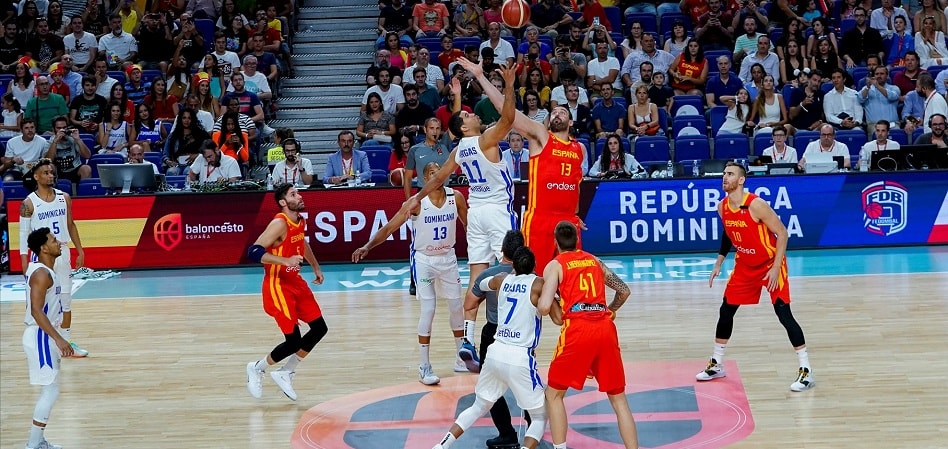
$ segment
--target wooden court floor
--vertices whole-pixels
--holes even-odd
[[[259,296],[244,296],[79,301],[74,304],[74,338],[93,353],[89,358],[63,361],[62,394],[52,413],[46,438],[69,449],[110,448],[285,448],[303,412],[320,402],[367,390],[417,381],[417,348],[415,344],[417,304],[405,291],[384,293],[317,293],[330,329],[328,336],[298,368],[295,384],[300,400],[292,403],[266,378],[264,399],[253,400],[245,390],[245,363],[268,352],[281,338],[275,326],[261,310]],[[796,357],[769,304],[739,310],[726,358],[738,364],[757,428],[734,448],[895,448],[934,449],[948,446],[948,273],[929,274],[791,278],[794,314],[805,330],[817,387],[805,393],[791,393],[788,388],[797,367]],[[709,290],[706,282],[631,283],[633,295],[617,318],[625,361],[694,360],[696,373],[709,355],[723,282]],[[23,448],[38,390],[29,385],[21,343],[23,307],[21,303],[0,304],[0,448]],[[436,317],[431,356],[436,373],[452,377],[453,349],[443,306]],[[547,366],[557,331],[548,321],[539,354],[540,364]]]

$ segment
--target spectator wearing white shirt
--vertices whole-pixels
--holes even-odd
[[[201,157],[196,157],[190,168],[188,175],[190,183],[196,181],[201,183],[214,182],[235,182],[240,180],[242,175],[238,161],[230,156],[224,155],[213,140],[207,139],[201,146]]]
[[[675,59],[670,53],[656,49],[655,37],[649,33],[642,36],[642,51],[634,53],[627,57],[622,66],[620,72],[621,79],[624,86],[630,88],[636,83],[642,81],[640,75],[639,69],[643,62],[650,62],[653,67],[653,73],[661,72],[667,73],[671,65]]]
[[[214,52],[210,53],[217,59],[217,66],[226,80],[230,80],[231,76],[241,65],[240,59],[236,53],[226,50],[227,40],[226,36],[221,31],[216,31],[214,38]],[[198,67],[200,71],[204,71],[205,59],[203,57]]]
[[[488,39],[482,42],[479,47],[479,51],[489,47],[494,51],[495,60],[498,64],[502,62],[511,63],[516,61],[516,54],[511,44],[507,41],[500,38],[503,28],[499,22],[492,22],[487,25]]]
[[[750,69],[754,64],[761,64],[765,71],[766,75],[770,75],[774,77],[775,85],[779,85],[781,81],[779,68],[780,66],[780,61],[778,56],[770,51],[771,46],[770,39],[767,35],[760,35],[757,40],[757,51],[746,56],[742,62],[739,77],[744,83],[749,83],[752,79]]]
[[[298,140],[294,138],[287,138],[282,141],[283,153],[286,158],[275,165],[272,173],[274,186],[284,183],[290,183],[297,186],[303,185],[308,186],[313,182],[313,175],[314,173],[311,160],[307,158],[301,157],[300,145]]]
[[[867,167],[870,160],[872,152],[889,150],[900,149],[900,144],[888,138],[890,126],[889,122],[885,120],[881,120],[875,123],[875,131],[876,139],[868,142],[864,144],[859,153],[859,161],[867,160]]]
[[[267,77],[262,73],[257,71],[257,58],[251,54],[244,57],[242,68],[242,72],[245,80],[245,89],[256,94],[261,101],[272,100],[272,92]],[[227,87],[227,92],[233,92],[234,88],[232,84]]]
[[[820,136],[818,140],[809,143],[803,155],[800,159],[798,166],[803,170],[807,163],[833,162],[833,157],[839,156],[844,158],[844,168],[850,168],[850,153],[847,145],[834,139],[836,131],[832,125],[827,123],[820,126]]]
[[[123,31],[122,26],[122,19],[119,15],[115,14],[109,17],[109,25],[112,31],[99,39],[98,46],[99,52],[104,53],[110,70],[123,70],[135,62],[137,58],[138,48],[138,43],[135,37],[129,33]]]
[[[426,69],[427,83],[435,85],[439,93],[444,92],[445,84],[445,79],[444,74],[440,68],[434,65],[430,64],[430,52],[426,47],[421,47],[418,51],[417,59],[413,65],[406,68],[403,73],[401,79],[403,84],[411,83],[414,80],[413,73],[416,67]]]
[[[362,104],[362,111],[364,111],[368,98],[369,94],[375,92],[382,98],[383,109],[393,115],[396,115],[399,110],[404,107],[405,101],[404,95],[402,87],[391,83],[391,69],[387,68],[379,68],[376,77],[376,85],[368,89],[363,97]]]
[[[863,118],[864,112],[857,95],[856,91],[845,86],[845,72],[841,69],[837,69],[832,72],[831,80],[833,84],[833,88],[824,95],[823,103],[824,115],[827,122],[840,129],[852,129],[861,127],[864,123]]]
[[[565,93],[565,88],[575,84],[578,77],[578,75],[575,70],[570,68],[560,72],[560,77],[561,85],[555,87],[551,90],[550,99],[550,109],[554,108],[558,105],[567,104],[567,99]],[[589,99],[586,89],[579,87],[579,93],[578,102],[587,106],[589,106]]]
[[[917,86],[916,90],[921,98],[924,98],[924,115],[922,119],[924,133],[928,133],[932,132],[930,125],[931,117],[936,114],[940,114],[943,116],[948,116],[948,104],[944,96],[938,94],[935,88],[934,78],[927,72],[923,72],[918,75]]]
[[[798,163],[798,155],[796,149],[786,144],[787,130],[782,124],[773,128],[772,137],[774,144],[763,151],[762,156],[769,156],[773,163]]]
[[[598,92],[603,84],[611,84],[614,89],[621,89],[622,85],[621,79],[618,76],[621,66],[617,58],[608,55],[609,47],[607,42],[597,42],[595,50],[597,58],[590,60],[587,65],[586,84],[593,91]]]
[[[894,6],[894,0],[882,0],[882,6],[872,11],[870,15],[870,27],[877,29],[885,40],[889,38],[895,33],[895,17],[901,16],[905,18],[906,28],[907,33],[912,33],[911,22],[907,13],[903,8]]]
[[[83,30],[83,17],[78,15],[72,18],[70,22],[73,32],[64,36],[63,41],[66,54],[72,55],[74,63],[73,70],[79,72],[88,72],[96,58],[98,51],[98,43],[94,35]]]

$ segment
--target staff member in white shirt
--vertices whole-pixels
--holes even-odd
[[[201,145],[202,157],[195,158],[191,166],[188,176],[189,182],[193,182],[197,181],[201,183],[214,182],[235,182],[240,180],[242,176],[239,165],[233,157],[222,154],[216,143],[212,140],[208,139]]]
[[[844,159],[844,168],[850,168],[850,154],[847,145],[835,140],[835,128],[830,124],[823,124],[820,128],[820,138],[816,141],[810,142],[807,147],[802,158],[800,160],[798,166],[803,170],[808,162],[833,162],[833,157],[841,155]]]
[[[284,183],[291,183],[294,185],[302,185],[309,186],[313,180],[313,172],[312,163],[309,159],[300,157],[301,149],[299,141],[294,138],[288,138],[283,141],[283,152],[285,159],[277,163],[274,167],[272,174],[274,185],[278,185]]]

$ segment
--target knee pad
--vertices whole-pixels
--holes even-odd
[[[311,352],[316,345],[328,332],[328,327],[325,322],[324,318],[321,317],[309,323],[310,329],[301,339],[300,348],[308,353]]]
[[[455,423],[463,430],[466,430],[472,426],[475,421],[486,414],[494,403],[486,400],[480,397],[476,397],[472,406],[462,412],[458,417]]]
[[[48,420],[52,407],[60,393],[60,388],[59,383],[53,383],[42,387],[41,393],[34,410],[33,420],[37,422],[45,424]]]
[[[421,311],[418,324],[418,335],[423,336],[431,336],[432,325],[436,308],[436,300],[432,298],[433,299],[419,299],[420,307]],[[463,326],[463,316],[462,318],[462,328]]]
[[[547,420],[546,417],[546,411],[544,407],[539,407],[539,408],[528,410],[529,415],[531,419],[528,427],[525,433],[525,437],[529,437],[534,439],[539,442],[542,438]]]
[[[450,313],[449,320],[452,330],[463,330],[464,326],[464,320],[463,301],[459,298],[454,299],[449,299],[448,304]]]

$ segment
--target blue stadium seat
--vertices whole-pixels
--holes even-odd
[[[669,13],[661,16],[660,25],[660,29],[663,33],[672,31],[673,25],[676,20],[680,20],[685,26],[686,31],[693,31],[693,25],[689,16],[681,13]]]
[[[509,144],[507,141],[503,140],[499,142],[498,141],[498,146],[501,151],[505,151],[509,149]]]
[[[828,92],[834,88],[833,84],[830,82],[826,82],[821,85],[821,89],[824,94]]]
[[[107,73],[109,77],[116,79],[120,84],[124,85],[127,81],[125,72],[121,71],[108,71]]]
[[[670,158],[670,147],[668,139],[663,136],[644,136],[636,138],[634,146],[635,150],[634,155],[638,161],[668,161]]]
[[[214,34],[216,30],[216,26],[214,21],[210,19],[195,19],[194,21],[196,29],[200,32],[205,42],[206,53],[213,51]]]
[[[673,131],[672,136],[677,136],[682,129],[686,127],[691,127],[696,129],[706,138],[707,123],[703,115],[687,115],[683,116],[675,117],[673,123]]]
[[[773,145],[773,141],[772,134],[768,133],[761,133],[754,137],[753,148],[753,154],[757,156],[762,155],[765,149]],[[802,154],[803,148],[798,151],[798,156]]]
[[[733,55],[730,51],[726,50],[713,50],[705,52],[705,57],[712,63],[709,67],[709,71],[713,69],[716,73],[717,71],[716,59],[720,56],[727,56],[729,60],[733,63]]]
[[[920,128],[915,129],[912,135],[912,143],[913,143],[918,140],[919,137],[924,133],[924,129],[922,127],[918,127]]]
[[[656,14],[640,13],[633,13],[625,16],[625,27],[621,28],[625,34],[629,33],[632,21],[636,21],[642,22],[643,32],[655,33],[659,32],[657,18]]]
[[[745,159],[748,157],[750,150],[749,138],[745,135],[741,134],[724,134],[716,136],[715,140],[714,158],[719,159]]]
[[[90,151],[90,152],[94,152],[94,148],[96,144],[95,136],[92,134],[84,133],[80,132],[80,138]]]
[[[787,84],[785,85],[784,85],[781,91],[781,95],[783,96],[785,103],[787,103],[789,109],[789,102],[792,96],[792,92],[794,88],[792,84]]]
[[[387,169],[372,169],[372,174],[370,180],[371,182],[376,183],[376,185],[388,185],[388,173]]]
[[[868,68],[864,67],[856,67],[853,69],[852,76],[853,80],[857,83],[861,80],[865,79],[868,73]]]
[[[149,152],[144,152],[144,159],[149,162],[153,163],[159,169],[159,173],[165,173],[165,168],[162,162],[162,153],[158,151],[153,151]]]
[[[862,147],[867,141],[866,133],[860,129],[854,129],[852,130],[840,130],[836,132],[836,140],[847,145],[850,154],[858,154]]]
[[[660,129],[666,133],[668,132],[668,126],[669,128],[668,119],[668,114],[665,108],[660,107],[658,108],[659,114],[659,123]]]
[[[710,109],[710,121],[712,133],[712,137],[717,137],[720,129],[723,125],[725,121],[728,110],[727,106],[715,106]]]
[[[73,185],[71,181],[63,179],[58,179],[56,188],[70,195],[74,195]]]
[[[359,149],[367,153],[370,167],[374,169],[382,169],[387,171],[389,161],[392,150],[388,146],[372,145],[365,145]]]
[[[803,154],[808,144],[811,142],[819,139],[819,131],[797,131],[793,137],[793,142],[792,146],[797,150],[798,156],[802,157]]]
[[[704,111],[704,99],[699,95],[676,95],[673,100],[673,104],[670,112],[672,117],[675,117],[679,108],[684,105],[693,105],[700,114]]]
[[[593,155],[590,159],[589,163],[592,164],[605,150],[606,138],[601,138],[596,141]],[[620,137],[621,143],[622,151],[626,153],[631,153],[632,145],[627,137]]]
[[[500,38],[510,43],[515,53],[517,53],[516,52],[518,48],[518,42],[516,37],[512,36],[503,36]],[[501,63],[503,61],[494,61],[497,63]]]
[[[454,47],[463,51],[466,46],[471,46],[478,47],[482,41],[479,37],[453,37],[453,43]],[[440,41],[439,46],[440,48]]]
[[[0,138],[0,153],[5,153],[7,142],[13,137],[11,136],[3,136],[1,137]]]
[[[85,197],[86,196],[103,196],[109,193],[107,189],[103,188],[99,178],[87,178],[80,181],[77,191],[77,196]]]
[[[855,19],[842,19],[840,22],[839,33],[840,37],[850,30],[856,26],[856,22]]]
[[[164,74],[159,70],[149,69],[147,70],[143,70],[142,74],[142,78],[143,82],[151,83],[156,78],[160,78],[164,79]]]
[[[675,162],[680,162],[684,160],[705,159],[710,159],[710,147],[709,142],[706,136],[683,136],[675,139]]]
[[[778,27],[771,30],[769,36],[771,41],[774,42],[778,41],[782,36],[783,34],[783,29]],[[887,48],[889,47],[884,47]]]
[[[581,138],[576,138],[577,141],[583,144],[586,150],[586,155],[587,163],[590,164],[593,162],[592,155],[595,150],[594,146],[590,142],[588,138],[584,138],[580,137]]]
[[[612,6],[604,7],[604,9],[606,16],[610,22],[612,30],[623,30],[622,14],[622,10],[618,7]]]
[[[430,51],[434,50],[439,51],[441,50],[440,38],[430,38],[426,37],[417,39],[416,44],[422,47],[426,48]]]
[[[30,192],[24,187],[22,181],[3,181],[3,190],[4,196],[6,200],[20,199],[24,199],[28,196]]]
[[[948,66],[942,65],[933,65],[928,68],[927,71],[932,75],[933,79],[937,77],[939,73],[947,68],[948,68]]]
[[[92,171],[92,177],[98,178],[98,173],[97,166],[100,164],[121,164],[125,162],[121,154],[93,154],[89,161],[89,165]]]

